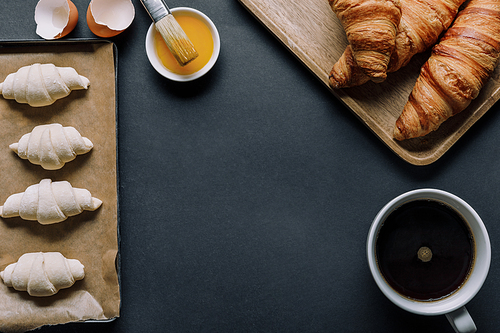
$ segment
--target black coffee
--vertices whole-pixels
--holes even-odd
[[[384,222],[379,232],[376,244],[376,257],[379,268],[384,278],[391,287],[400,294],[408,298],[423,301],[432,301],[448,296],[461,287],[466,280],[471,270],[473,264],[475,248],[473,237],[471,231],[461,215],[449,206],[440,202],[432,200],[416,200],[404,204],[393,211]]]

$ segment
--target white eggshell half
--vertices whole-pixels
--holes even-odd
[[[62,37],[71,31],[76,25],[78,19],[78,15],[76,11],[76,8],[73,4],[70,8],[70,2],[67,0],[39,0],[35,9],[35,21],[37,25],[36,32],[39,36],[45,39],[56,39]]]
[[[92,0],[89,5],[92,16],[97,24],[107,26],[109,29],[117,31],[123,31],[131,24],[135,16],[135,10],[131,0]]]

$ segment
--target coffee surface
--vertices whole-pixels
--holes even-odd
[[[430,301],[440,299],[451,294],[459,288],[466,280],[473,264],[475,246],[471,231],[461,215],[447,205],[433,200],[416,200],[404,204],[392,212],[384,222],[379,232],[376,244],[376,252],[377,262],[382,274],[389,285],[400,294],[409,298],[424,301]]]

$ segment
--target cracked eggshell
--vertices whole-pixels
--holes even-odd
[[[76,7],[70,0],[40,0],[35,8],[35,21],[37,25],[36,32],[40,37],[48,40],[57,39],[65,36],[71,32],[75,27],[78,21],[78,12]]]
[[[89,29],[97,36],[106,38],[116,36],[130,26],[135,16],[135,10],[131,0],[92,0],[88,6],[86,18]]]

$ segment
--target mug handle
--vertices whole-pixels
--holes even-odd
[[[456,310],[445,315],[451,325],[454,329],[456,333],[474,333],[477,329],[473,320],[464,305],[462,307]]]

